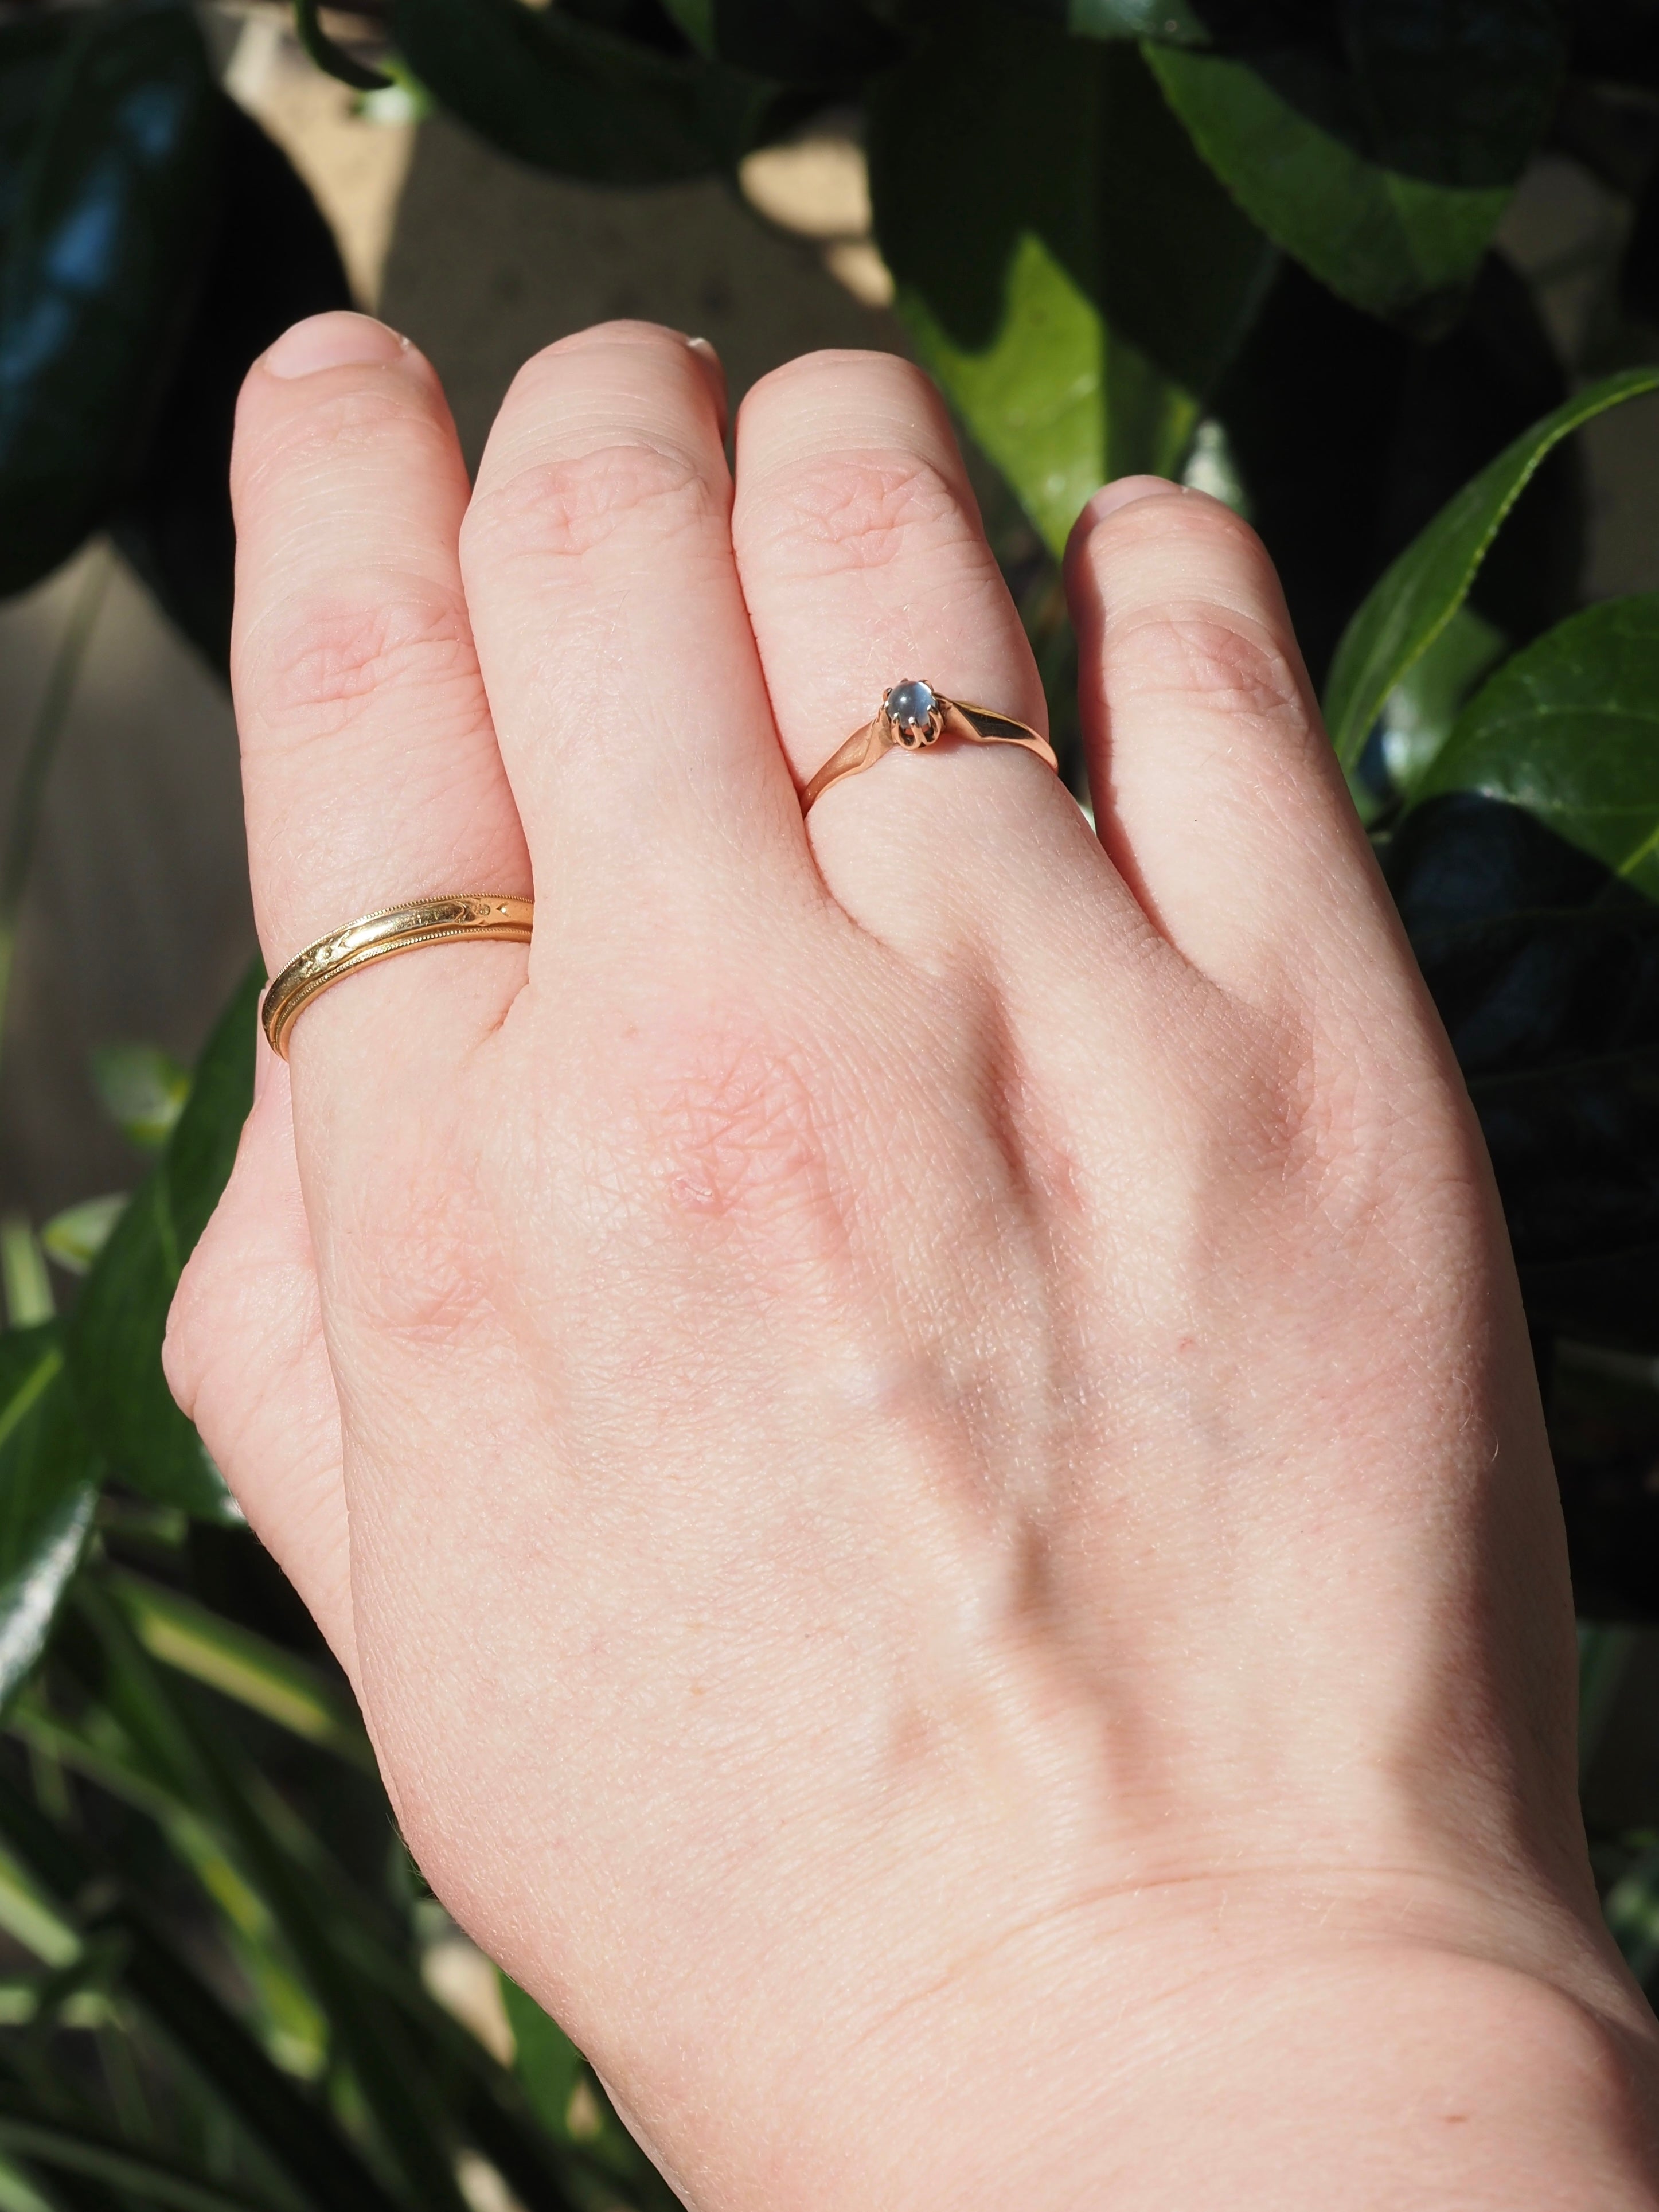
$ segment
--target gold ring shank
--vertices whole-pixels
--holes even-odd
[[[301,1012],[331,986],[377,961],[428,945],[465,940],[530,942],[533,919],[533,900],[504,894],[458,894],[434,896],[381,910],[360,918],[304,949],[267,987],[260,1015],[268,1042],[279,1055],[286,1058],[288,1037]]]
[[[939,734],[980,744],[1012,744],[1032,753],[1057,774],[1058,759],[1050,744],[1030,726],[991,709],[934,695],[940,718]],[[851,735],[820,768],[800,793],[803,817],[823,794],[834,785],[871,768],[888,750],[901,745],[901,739],[884,711]]]

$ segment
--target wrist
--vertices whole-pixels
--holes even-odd
[[[1218,1887],[1201,1919],[1103,1942],[1057,1926],[1036,1952],[1021,1942],[876,2021],[852,2049],[825,2033],[801,2068],[771,2075],[761,2123],[751,2106],[678,2179],[698,2212],[928,2212],[1021,2206],[1023,2212],[1152,2212],[1218,2200],[1243,2212],[1653,2212],[1659,2204],[1659,2033],[1644,2002],[1594,1933],[1547,1913],[1505,1929],[1477,1913],[1466,1930],[1471,1948],[1401,1937],[1397,1926],[1310,1909],[1304,1923],[1228,1929],[1229,1899]]]

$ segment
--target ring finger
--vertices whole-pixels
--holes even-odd
[[[911,677],[1045,731],[1046,711],[1039,678],[1017,612],[986,540],[955,440],[937,392],[912,364],[884,354],[817,354],[780,368],[751,390],[738,419],[733,544],[780,733],[798,784],[804,786],[848,734],[878,711],[887,687]],[[1058,778],[1018,747],[944,744],[925,755],[891,758],[827,790],[811,809],[809,829],[824,879],[853,917],[900,949],[915,953],[1000,939],[1029,945],[1032,902],[1051,910],[1057,883],[1077,884],[1079,866],[1130,926],[1141,920]]]

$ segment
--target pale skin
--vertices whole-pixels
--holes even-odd
[[[249,374],[238,423],[236,685],[257,921],[270,969],[353,915],[436,890],[535,891],[536,942],[428,949],[347,980],[301,1017],[286,1066],[265,1052],[233,1182],[180,1287],[167,1349],[172,1385],[352,1678],[408,1842],[455,1916],[581,2043],[645,2144],[697,2212],[1229,2207],[1239,2212],[1631,2212],[1659,2205],[1655,2023],[1601,1929],[1575,1805],[1571,1609],[1554,1488],[1504,1225],[1472,1112],[1323,738],[1270,563],[1249,530],[1218,503],[1145,477],[1109,488],[1083,515],[1067,560],[1100,836],[1039,761],[999,747],[890,755],[801,816],[796,790],[902,676],[1044,726],[1043,697],[938,399],[916,370],[883,355],[811,356],[749,394],[727,472],[720,374],[708,349],[647,325],[605,325],[538,356],[507,395],[471,495],[438,382],[419,355],[363,317],[299,325]]]

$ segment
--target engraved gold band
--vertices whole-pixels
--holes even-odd
[[[529,942],[532,934],[533,901],[527,897],[501,894],[459,894],[429,897],[367,915],[308,946],[280,972],[264,994],[261,1014],[264,1033],[274,1051],[286,1058],[288,1037],[299,1014],[316,998],[341,979],[379,960],[425,946],[465,939]]]
[[[832,785],[872,767],[884,753],[896,746],[912,752],[925,750],[945,735],[980,744],[1000,744],[1017,745],[1042,759],[1050,769],[1058,770],[1057,757],[1048,742],[1033,729],[1013,718],[981,707],[945,698],[920,679],[907,679],[889,688],[875,719],[848,738],[814,775],[800,795],[803,816]]]

